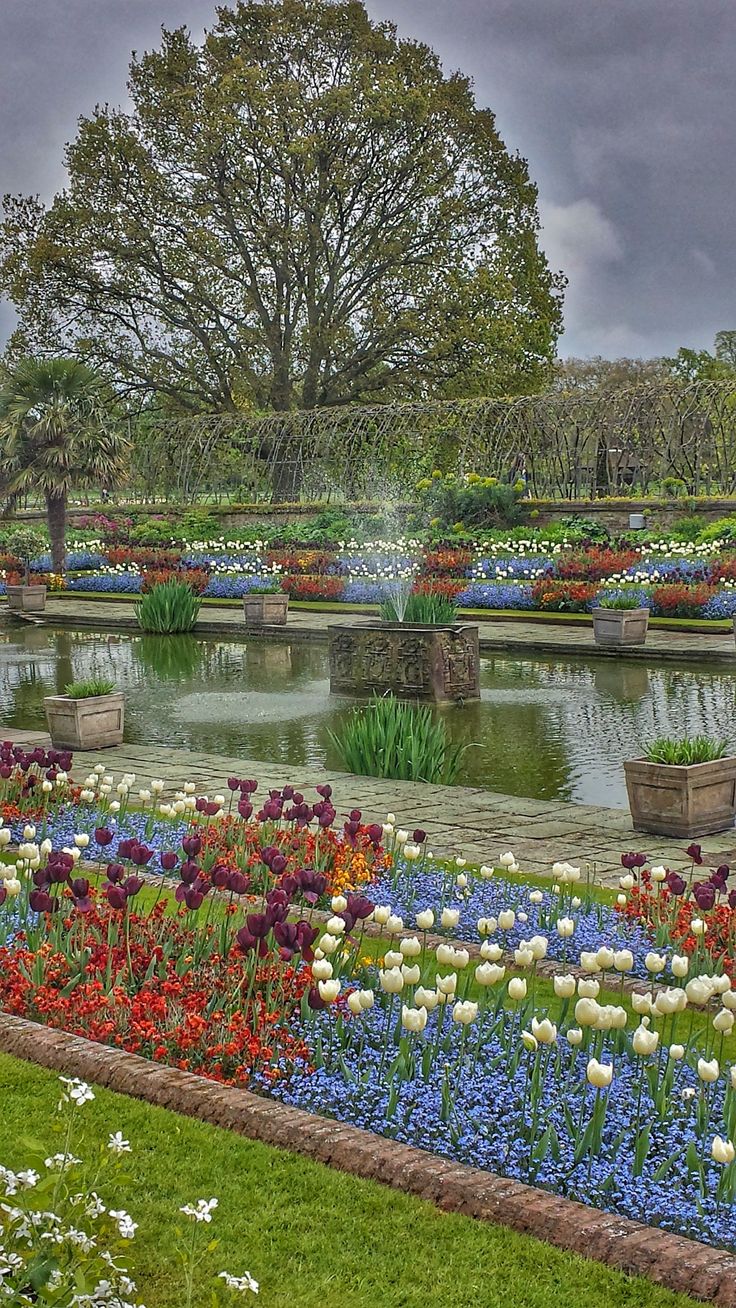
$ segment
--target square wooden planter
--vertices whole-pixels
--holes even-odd
[[[45,697],[44,704],[49,731],[54,747],[76,750],[92,750],[113,747],[122,744],[124,727],[124,695],[120,691],[105,695],[76,700],[65,695]]]
[[[357,696],[390,692],[401,698],[433,701],[438,703],[479,699],[479,630],[476,625],[464,624],[434,626],[406,623],[373,622],[328,626],[330,691]]]
[[[286,593],[260,593],[254,592],[243,596],[245,621],[246,629],[256,630],[264,626],[285,625],[287,620],[289,597]]]
[[[613,647],[630,647],[645,644],[649,618],[649,608],[622,610],[599,607],[592,610],[595,643],[602,646]]]
[[[633,825],[636,830],[680,838],[693,838],[726,830],[733,827],[736,816],[736,756],[688,766],[675,766],[653,763],[641,758],[624,762],[627,789]]]
[[[47,590],[45,585],[19,585],[7,585],[7,597],[9,611],[39,612],[45,609]]]

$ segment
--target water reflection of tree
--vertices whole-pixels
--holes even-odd
[[[437,710],[448,724],[454,741],[469,745],[462,762],[459,784],[482,787],[514,795],[566,800],[572,796],[573,784],[565,737],[543,703],[524,703],[516,699],[495,704],[487,701]]]

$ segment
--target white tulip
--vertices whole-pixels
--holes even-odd
[[[557,1039],[557,1026],[546,1018],[539,1020],[533,1017],[531,1023],[531,1029],[533,1034],[539,1043],[549,1045],[554,1044]]]
[[[418,957],[422,951],[422,947],[421,943],[417,937],[406,937],[400,941],[399,947],[401,955],[405,958],[414,957]]]
[[[435,952],[438,963],[442,966],[453,966],[455,952],[454,947],[446,943],[441,943],[437,948]]]
[[[464,873],[460,873],[456,878],[455,883],[459,890],[463,890],[467,888],[468,884],[468,876]]]
[[[400,934],[404,929],[403,919],[399,915],[390,914],[385,924],[386,931],[391,934]]]
[[[399,828],[396,832],[396,842],[399,844],[405,844],[408,840],[408,831]]]
[[[498,915],[498,923],[501,930],[506,931],[511,930],[515,923],[515,911],[510,909],[504,909]]]
[[[417,861],[421,856],[421,848],[414,844],[408,843],[404,845],[403,855],[405,860],[410,862],[413,861]]]
[[[668,871],[666,867],[659,865],[651,868],[650,875],[653,882],[657,883],[661,883],[665,881],[667,876]]]
[[[731,1164],[736,1156],[736,1146],[729,1140],[716,1136],[712,1142],[711,1151],[711,1155],[714,1161],[720,1164],[725,1165]]]
[[[517,966],[521,968],[529,967],[534,961],[534,954],[529,948],[518,948],[514,950],[514,960]]]
[[[634,877],[630,874],[626,874],[619,879],[619,887],[623,890],[627,891],[632,889],[634,885]]]
[[[520,943],[525,947],[531,951],[535,961],[540,961],[546,957],[548,949],[548,941],[547,937],[539,935],[535,935],[527,941]]]
[[[340,991],[341,983],[339,979],[330,979],[318,982],[318,989],[320,996],[324,1002],[331,1003],[335,1001]]]
[[[499,857],[499,866],[503,868],[510,868],[516,861],[514,854],[510,851],[508,851]]]
[[[479,870],[479,873],[482,879],[487,880],[491,880],[494,874],[494,869],[486,865],[482,865]]]
[[[485,937],[494,933],[498,927],[497,919],[493,917],[487,918],[482,916],[477,923],[477,929],[480,936]]]
[[[344,933],[345,929],[345,923],[343,919],[336,916],[331,916],[326,923],[326,930],[333,935],[338,936]]]
[[[553,976],[553,987],[555,995],[559,998],[567,999],[572,997],[575,993],[576,989],[576,981],[575,976],[571,974],[563,975],[557,975]]]
[[[443,977],[436,974],[436,989],[440,995],[448,996],[452,996],[456,993],[457,985],[457,974],[453,972]]]
[[[336,951],[341,942],[331,934],[326,932],[320,937],[319,946],[324,954],[329,955]]]
[[[736,992],[729,990],[722,997],[722,1004],[728,1009],[733,1011],[736,1010]]]
[[[489,962],[484,962],[476,967],[474,975],[477,983],[483,986],[492,986],[502,981],[505,975],[505,967]]]
[[[641,1023],[634,1033],[632,1039],[632,1043],[634,1051],[637,1055],[644,1057],[654,1053],[658,1047],[659,1041],[659,1036],[657,1032],[648,1030],[650,1017],[643,1017]]]
[[[606,946],[600,946],[596,954],[596,958],[599,965],[602,970],[608,970],[613,967],[614,961],[614,951],[610,948]]]
[[[11,877],[4,881],[5,890],[10,898],[15,898],[21,893],[21,881],[14,877]]]
[[[512,977],[508,986],[508,994],[510,999],[514,1001],[521,1001],[526,997],[527,991],[527,983],[524,978]]]
[[[582,951],[580,955],[580,966],[583,971],[591,974],[595,974],[601,971],[596,953],[587,951]]]
[[[402,1024],[404,1028],[411,1032],[420,1033],[426,1026],[428,1018],[428,1013],[426,1008],[422,1007],[415,1008],[402,1005]]]
[[[397,967],[379,970],[379,981],[383,990],[389,994],[396,994],[400,993],[404,985],[404,979],[401,968]]]
[[[415,920],[417,927],[421,930],[429,930],[434,926],[435,918],[433,911],[430,909],[426,909],[416,914]]]
[[[421,969],[419,965],[413,965],[403,964],[401,970],[404,980],[407,985],[415,985],[419,983],[421,976]]]
[[[315,960],[311,966],[313,976],[317,980],[327,980],[333,977],[333,969],[332,965],[328,959],[324,958]]]
[[[538,1047],[538,1042],[535,1036],[530,1031],[521,1031],[521,1039],[523,1044],[527,1051],[533,1053],[537,1051]]]
[[[530,903],[537,905],[543,903],[543,892],[540,890],[534,890],[529,893],[529,899]]]
[[[467,967],[470,961],[470,956],[467,950],[461,948],[453,950],[453,966],[458,969],[461,970]]]
[[[360,991],[354,991],[349,994],[347,1001],[348,1007],[353,1016],[359,1016],[363,1011],[360,1000]]]
[[[712,1024],[715,1030],[721,1034],[730,1034],[733,1029],[736,1019],[733,1012],[724,1007],[717,1014],[714,1018]]]
[[[599,1089],[607,1088],[611,1085],[613,1076],[613,1066],[609,1064],[600,1063],[597,1059],[593,1058],[588,1063],[586,1069],[586,1076],[589,1083],[593,1086]]]
[[[577,1047],[583,1042],[584,1034],[582,1030],[578,1028],[571,1028],[565,1033],[565,1037],[568,1043],[571,1047]]]
[[[711,983],[714,993],[722,995],[731,990],[730,978],[725,974],[711,976]]]
[[[492,962],[498,962],[503,956],[503,950],[499,944],[486,940],[481,944],[480,951],[480,955],[484,960]]]
[[[457,909],[451,909],[447,907],[442,909],[441,918],[441,927],[448,929],[454,929],[458,924],[460,917],[460,911]]]
[[[704,936],[706,929],[706,924],[701,918],[692,918],[690,924],[691,933],[697,937]]]
[[[704,1007],[709,1002],[712,995],[712,988],[708,982],[707,978],[699,977],[694,977],[687,984],[685,988],[685,992],[689,1002],[699,1007]]]
[[[361,1009],[365,1011],[373,1007],[375,1002],[375,996],[373,990],[369,989],[363,989],[358,992],[359,993]]]
[[[438,1003],[438,995],[436,991],[431,989],[420,987],[415,988],[414,999],[415,1004],[425,1009],[429,1012],[433,1011]]]
[[[467,1000],[457,1001],[452,1010],[452,1019],[454,1022],[465,1026],[470,1024],[477,1018],[478,1012],[478,1004],[472,1001]]]
[[[595,999],[582,998],[577,1001],[575,1008],[575,1020],[581,1026],[595,1026],[598,1021],[600,1013],[600,1006]]]
[[[600,983],[592,977],[583,977],[578,980],[577,991],[580,998],[596,999],[600,991]]]
[[[562,938],[570,938],[574,934],[575,928],[575,921],[569,917],[564,917],[557,920],[556,927],[558,935]]]
[[[699,1057],[697,1064],[697,1073],[700,1080],[706,1083],[712,1083],[718,1080],[720,1070],[718,1060],[714,1059],[708,1061]]]
[[[331,908],[334,913],[342,913],[348,908],[347,899],[341,895],[332,896],[331,903]]]
[[[632,992],[630,999],[632,1007],[637,1014],[652,1014],[653,1006],[652,999],[648,993]]]
[[[377,905],[374,910],[374,921],[381,926],[386,924],[391,914],[391,910],[389,906],[381,905]]]
[[[672,1044],[669,1046],[668,1055],[669,1059],[673,1061],[682,1061],[685,1056],[685,1046],[678,1044]]]

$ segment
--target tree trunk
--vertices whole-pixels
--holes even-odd
[[[67,500],[66,491],[53,494],[46,493],[47,520],[51,544],[52,569],[55,574],[64,574],[66,545],[65,541]]]

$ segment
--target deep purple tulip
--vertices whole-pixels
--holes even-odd
[[[186,860],[181,866],[179,870],[181,881],[185,884],[190,885],[194,883],[201,871],[199,864],[191,860]]]
[[[238,812],[241,818],[247,821],[250,819],[253,813],[253,804],[246,800],[242,799],[238,802]]]
[[[235,895],[243,895],[247,893],[250,885],[250,878],[238,870],[229,872],[228,889]]]
[[[313,947],[319,936],[320,932],[319,927],[312,926],[304,920],[297,923],[299,947],[303,957],[306,962],[312,962],[314,957]]]
[[[281,794],[285,801],[293,799],[294,791],[294,787],[291,785],[287,785],[283,787]]]
[[[413,842],[418,845],[421,845],[426,840],[427,834],[423,829],[416,829],[413,833]]]
[[[348,912],[356,919],[363,919],[369,917],[376,905],[366,897],[357,893],[347,895]]]
[[[700,844],[693,842],[687,848],[685,852],[692,860],[695,864],[699,866],[703,864],[702,852],[702,848]]]
[[[680,875],[675,872],[670,871],[667,876],[666,881],[668,888],[673,895],[679,896],[685,893],[686,887],[686,881]]]
[[[79,912],[84,913],[91,911],[93,906],[89,893],[90,888],[89,881],[85,878],[75,878],[71,884],[71,889],[75,907]]]
[[[327,784],[317,785],[315,789],[325,800],[329,800],[333,792],[331,785]]]
[[[207,805],[207,801],[202,797],[198,797],[196,800],[195,808],[198,813],[204,813]]]
[[[701,911],[706,911],[713,908],[716,897],[716,888],[709,882],[698,882],[693,885],[692,890],[693,897],[698,906]]]
[[[349,816],[349,820],[352,822],[356,822],[360,823],[362,817],[362,813],[360,809],[355,808],[350,811]]]
[[[161,866],[164,871],[172,871],[177,865],[179,860],[177,854],[172,851],[165,851],[161,853],[159,861]]]
[[[266,938],[271,926],[266,913],[256,913],[250,914],[246,917],[246,924],[250,933],[256,938],[261,939]]]
[[[0,907],[4,904],[7,898],[8,893],[6,888],[4,884],[0,886]]]
[[[371,824],[367,830],[367,834],[371,843],[375,846],[380,845],[382,839],[383,833],[381,825],[377,824]]]
[[[118,855],[122,858],[129,858],[132,849],[137,842],[134,838],[123,838],[118,845]]]
[[[116,909],[123,909],[127,902],[127,894],[122,886],[114,884],[106,884],[104,888],[107,900],[111,908]]]
[[[114,837],[112,831],[106,827],[99,827],[95,829],[94,836],[96,843],[100,846],[105,847],[111,843]]]
[[[241,794],[252,794],[256,792],[258,788],[258,782],[254,780],[241,780],[240,785]]]
[[[53,903],[49,894],[46,891],[38,889],[31,892],[29,896],[29,904],[32,910],[38,913],[51,912],[53,907]]]
[[[286,922],[277,922],[274,927],[274,936],[280,947],[280,955],[284,961],[288,961],[299,948],[298,924]]]
[[[628,870],[632,870],[644,867],[648,860],[646,854],[630,852],[621,855],[621,863],[624,868]]]
[[[121,881],[125,874],[125,870],[122,864],[118,863],[112,863],[107,866],[107,876],[110,883],[115,884]]]
[[[210,877],[212,884],[219,889],[225,889],[229,883],[230,871],[225,865],[217,864],[212,870]]]
[[[728,904],[731,909],[736,909],[736,890],[732,890],[729,894],[728,899]]]
[[[136,866],[145,866],[150,862],[154,855],[155,851],[151,848],[136,842],[130,853],[130,859]]]
[[[140,892],[144,884],[143,880],[139,877],[134,875],[130,875],[125,880],[122,887],[125,891],[128,898],[132,898]]]
[[[237,792],[240,788],[240,780],[235,777],[229,777],[227,780],[227,785],[228,789],[232,792]]]
[[[245,953],[253,949],[256,943],[256,939],[246,927],[241,927],[236,934],[236,941],[239,948]]]
[[[326,1002],[321,997],[318,989],[316,986],[310,988],[307,998],[308,1005],[312,1010],[317,1011],[324,1010],[327,1006]]]

